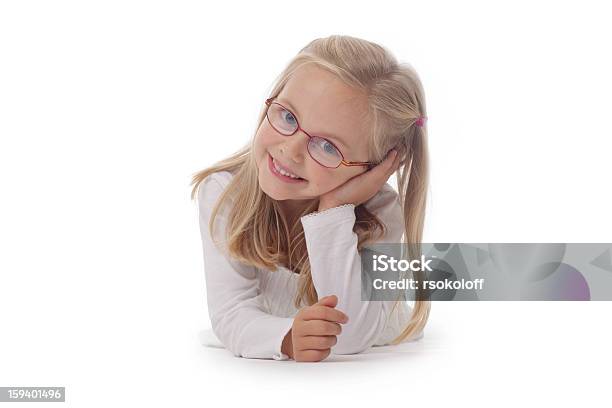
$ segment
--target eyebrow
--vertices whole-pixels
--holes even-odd
[[[348,149],[348,144],[338,136],[331,134],[318,132],[314,135],[318,136],[332,139],[340,143],[343,147]],[[281,103],[285,105],[292,110],[295,114],[295,115],[300,116],[299,112],[297,110],[287,99],[283,98],[277,98]]]

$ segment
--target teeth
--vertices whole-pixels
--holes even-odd
[[[300,177],[287,172],[281,168],[279,166],[276,162],[274,158],[273,161],[273,162],[275,169],[281,174],[290,177],[290,178],[299,179]]]

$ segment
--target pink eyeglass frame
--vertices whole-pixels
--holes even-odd
[[[276,104],[280,106],[284,109],[292,114],[296,121],[297,127],[295,131],[289,135],[283,133],[276,129],[268,116],[268,110],[266,110],[266,117],[270,125],[279,133],[284,136],[291,136],[295,134],[299,129],[311,139],[313,137],[300,126],[299,121],[296,115],[289,109],[283,105],[278,102],[271,102],[277,97],[272,97],[267,99],[266,99],[265,103],[269,108],[271,104]],[[341,162],[337,166],[333,167],[326,166],[322,164],[313,157],[307,148],[308,152],[312,159],[322,166],[328,168],[337,168],[341,165],[350,166],[364,166],[373,165],[376,163],[368,162],[359,162],[357,161],[353,162],[345,160],[342,152],[333,142],[326,138],[320,136],[316,137],[323,139],[329,143],[334,146],[341,156]]]

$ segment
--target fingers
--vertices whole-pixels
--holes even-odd
[[[318,300],[317,304],[331,307],[335,307],[337,305],[338,299],[336,295],[328,295]]]
[[[294,350],[294,361],[311,362],[315,362],[323,360],[331,354],[331,349],[337,342],[337,336],[306,336],[301,338],[298,346]]]
[[[302,308],[296,317],[292,329],[292,341],[293,359],[296,361],[309,361],[313,362],[320,361],[326,358],[330,355],[331,349],[337,342],[337,336],[343,332],[340,323],[344,324],[348,322],[348,316],[339,310],[335,309],[338,299],[336,295],[330,295],[322,298],[316,303],[311,306]]]
[[[392,152],[395,152],[393,157],[392,162],[389,166],[390,172],[392,172],[396,170],[401,160],[400,161],[401,158],[396,149],[393,149]]]
[[[400,155],[396,152],[394,156],[394,157],[391,161],[391,163],[388,168],[383,178],[384,181],[388,180],[391,175],[396,171],[398,170],[401,160],[401,159]]]
[[[380,163],[379,162],[379,166],[381,166],[384,168],[392,168],[396,161],[398,157],[398,153],[396,149],[391,149],[387,154],[387,155],[384,160]]]
[[[377,178],[384,178],[386,175],[386,179],[393,172],[395,167],[399,162],[399,157],[396,149],[392,149],[387,155],[384,160],[369,171],[371,176]]]
[[[311,350],[326,350],[332,347],[337,344],[337,336],[330,335],[326,336],[307,336],[303,337],[300,343],[298,351]]]
[[[323,360],[329,356],[331,352],[331,348],[326,350],[305,350],[296,352],[295,361],[304,362],[317,362]]]
[[[399,155],[396,149],[392,149],[384,160],[372,169],[367,172],[369,180],[367,184],[378,186],[377,191],[389,178],[397,169],[401,160]]]
[[[320,336],[337,335],[341,334],[342,330],[340,323],[331,322],[323,320],[308,320],[302,322],[299,332],[300,336]]]
[[[302,315],[301,318],[306,321],[311,320],[325,320],[325,321],[342,323],[344,324],[348,322],[348,316],[344,313],[337,309],[330,307],[316,304],[311,307],[305,310]]]

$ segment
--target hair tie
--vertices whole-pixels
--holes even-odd
[[[424,123],[427,118],[428,117],[422,116],[420,116],[417,120],[415,124],[420,127],[422,127]]]

